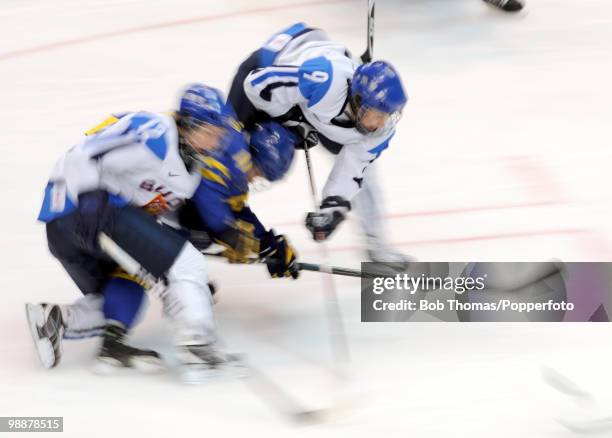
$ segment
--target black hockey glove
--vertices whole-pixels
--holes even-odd
[[[87,250],[95,252],[99,250],[98,236],[102,232],[108,234],[112,234],[113,224],[113,214],[116,207],[108,202],[108,192],[101,190],[97,190],[79,195],[76,220],[74,232],[76,239],[81,247]]]
[[[297,142],[295,146],[296,149],[310,149],[316,146],[319,142],[318,132],[307,123],[299,123],[293,124],[293,122],[287,122],[284,126],[291,129],[298,137],[301,141]]]
[[[319,142],[318,133],[308,122],[305,118],[299,106],[295,106],[283,115],[274,119],[276,121],[285,127],[290,129],[297,135],[300,140],[295,146],[296,149],[309,149],[316,146]]]
[[[187,237],[189,241],[194,247],[200,251],[203,251],[207,249],[213,244],[213,240],[208,232],[201,230],[188,230]]]
[[[333,233],[336,228],[345,218],[347,213],[351,210],[351,206],[350,202],[339,196],[331,196],[324,199],[318,212],[311,212],[307,214],[305,223],[306,227],[312,234],[314,241],[324,241]]]
[[[264,234],[260,240],[260,250],[259,257],[265,261],[268,270],[272,278],[287,277],[298,278],[299,273],[295,251],[288,242],[284,235],[275,235],[274,230],[270,230]]]

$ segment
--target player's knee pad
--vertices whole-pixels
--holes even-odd
[[[183,247],[174,261],[167,274],[167,279],[170,284],[185,281],[194,283],[203,287],[206,286],[208,278],[207,271],[207,264],[204,255],[197,250],[191,243],[186,243]]]
[[[167,275],[168,287],[162,294],[165,313],[169,316],[178,327],[180,331],[186,331],[212,338],[214,334],[214,320],[212,306],[212,299],[207,282],[207,267],[205,257],[192,245],[187,243],[179,254]]]

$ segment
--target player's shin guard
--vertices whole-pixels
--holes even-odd
[[[393,264],[393,270],[402,265],[406,269],[409,263],[409,258],[405,255],[393,249],[386,238],[387,232],[386,228],[387,224],[383,217],[383,202],[376,169],[376,162],[368,167],[363,182],[363,187],[353,201],[355,208],[360,220],[362,228],[366,237],[366,252],[369,261],[388,264],[389,263]]]
[[[179,361],[180,373],[184,383],[200,383],[218,377],[227,371],[227,365],[235,362],[235,358],[220,351],[216,344],[216,333],[211,294],[207,282],[207,274],[206,261],[203,255],[190,244],[186,244],[167,275],[169,285],[162,295],[165,313],[172,321],[176,328],[175,341],[176,357]]]

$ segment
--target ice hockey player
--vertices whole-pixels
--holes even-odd
[[[236,109],[239,119],[249,132],[257,122],[273,119],[291,127],[304,138],[306,147],[311,147],[319,142],[328,150],[337,155],[331,172],[323,189],[322,202],[318,211],[307,214],[306,225],[315,240],[326,240],[344,219],[354,205],[359,214],[367,240],[367,250],[370,261],[405,262],[405,257],[391,249],[385,235],[375,161],[389,145],[407,98],[398,73],[388,62],[380,61],[360,65],[350,54],[344,45],[330,40],[323,31],[298,23],[273,36],[241,64],[232,82],[228,100]]]
[[[245,142],[236,141],[203,158],[200,171],[202,179],[194,195],[179,211],[179,223],[181,228],[193,235],[201,236],[203,232],[213,241],[222,245],[226,248],[223,254],[230,262],[238,263],[248,262],[247,256],[254,254],[266,262],[269,273],[273,278],[290,277],[296,279],[299,274],[294,250],[283,235],[276,235],[272,229],[267,230],[247,204],[249,185],[256,178],[262,178],[267,181],[274,182],[280,180],[286,173],[291,165],[299,137],[276,122],[264,122],[257,125],[251,133],[248,148]],[[191,240],[200,248],[199,237]]]
[[[185,366],[196,371],[220,368],[229,358],[215,347],[216,335],[204,256],[181,234],[157,222],[153,216],[173,212],[188,198],[201,195],[213,168],[224,173],[228,168],[212,158],[236,151],[231,158],[248,167],[246,156],[238,153],[248,149],[231,109],[217,90],[197,84],[185,90],[176,116],[141,112],[124,114],[111,118],[92,130],[86,138],[63,155],[56,165],[46,189],[39,219],[46,223],[48,245],[52,254],[57,258],[85,296],[72,305],[28,304],[26,310],[35,345],[43,366],[50,368],[60,361],[62,338],[78,338],[103,334],[102,345],[97,356],[97,364],[155,370],[161,367],[160,355],[153,351],[134,348],[125,343],[125,338],[141,306],[144,294],[142,285],[122,271],[100,248],[98,235],[103,232],[152,275],[166,283],[163,293],[164,309],[177,327],[176,338],[177,356]],[[228,251],[236,258],[248,256],[246,250],[257,251],[275,275],[295,275],[295,254],[284,238],[262,229],[260,248],[239,246],[243,230],[230,224],[222,231]],[[266,176],[266,148],[282,149],[283,141],[294,141],[292,136],[282,137],[271,125],[251,138],[255,149],[265,150],[253,166]],[[283,170],[278,166],[275,177],[282,177]],[[283,149],[293,151],[295,145],[291,143]],[[284,154],[285,159],[290,162],[292,155]]]
[[[517,12],[523,9],[525,3],[521,0],[483,0],[483,1],[500,9],[507,12]]]

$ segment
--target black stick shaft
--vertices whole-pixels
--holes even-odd
[[[361,56],[361,61],[364,63],[371,62],[373,55],[374,34],[375,22],[375,0],[368,0],[368,6],[367,29],[367,44],[365,52]]]
[[[336,275],[364,278],[370,278],[382,276],[386,275],[382,273],[380,274],[365,272],[360,270],[348,268],[329,266],[324,266],[319,264],[309,263],[298,263],[298,270],[326,273],[330,273]],[[201,252],[206,256],[222,258],[225,257],[222,253],[213,253]],[[260,263],[260,260],[254,258],[247,261],[246,264],[253,264]]]
[[[323,268],[321,265],[309,263],[298,263],[298,269],[300,270],[318,272],[328,273],[325,269],[329,268],[331,274],[345,276],[364,278],[377,277],[375,274],[365,273],[360,270],[338,267],[331,266]]]

